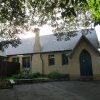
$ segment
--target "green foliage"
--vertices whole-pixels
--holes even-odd
[[[0,77],[0,80],[7,80],[7,77]]]
[[[38,78],[43,76],[38,72],[36,73],[34,73],[29,77],[34,78]]]
[[[21,79],[25,78],[25,75],[24,75],[20,73],[20,74],[12,76],[16,79]]]
[[[16,79],[28,79],[30,75],[30,70],[23,70],[23,71],[16,75],[14,75],[12,76]]]
[[[27,25],[30,24],[36,24],[41,25],[47,23],[48,20],[51,20],[53,22],[55,20],[57,20],[61,17],[62,19],[66,19],[68,17],[70,20],[70,17],[76,17],[77,15],[77,11],[86,10],[92,12],[92,14],[94,17],[95,18],[100,18],[100,1],[98,0],[62,0],[31,0],[2,0],[0,3],[0,22],[5,24],[9,23],[9,25],[13,27],[16,26],[24,26],[28,28]],[[60,16],[60,17],[56,16],[58,13]],[[39,18],[36,20],[35,16]]]
[[[48,24],[54,27],[54,32],[58,33],[59,32],[63,32],[71,30],[75,31],[78,28],[82,26],[83,27],[87,27],[92,23],[93,23],[94,21],[95,25],[100,24],[100,1],[98,0],[1,0],[0,3],[0,39],[1,37],[0,49],[2,49],[7,48],[9,44],[10,44],[15,47],[19,44],[21,43],[19,37],[18,39],[18,34],[22,33],[22,31],[20,30],[24,29],[29,30],[31,25],[36,25],[40,26],[46,24]],[[82,16],[80,19],[79,15],[83,15]],[[88,15],[87,13],[88,11]],[[80,23],[82,24],[79,24]],[[6,41],[8,42],[5,42]]]
[[[54,71],[55,72],[52,72],[48,74],[48,78],[55,79],[68,78],[70,76],[63,74],[62,74],[58,72]]]
[[[17,75],[12,76],[16,79],[31,79],[43,77],[43,75],[38,72],[37,73],[29,74],[30,73],[24,74],[26,73],[21,73]]]
[[[69,79],[69,75],[68,74],[64,74],[54,71],[46,75],[42,74],[39,73],[39,72],[31,74],[27,74],[21,73],[17,75],[12,76],[13,79],[50,79],[48,78],[53,79],[63,79],[64,78]]]
[[[100,0],[87,0],[89,6],[89,10],[91,13],[93,19],[95,23],[95,25],[100,24]]]
[[[0,80],[5,80],[14,79],[16,78],[12,76],[10,77],[0,77]]]
[[[25,5],[25,0],[1,0],[0,3],[0,50],[4,50],[3,49],[8,47],[10,43],[13,47],[14,47],[18,46],[21,42],[17,35],[17,34],[21,33],[20,29],[18,29],[18,26],[20,26],[24,24],[25,22],[25,14],[26,14],[25,10],[25,6],[24,3]]]
[[[1,0],[0,3],[0,22],[3,23],[7,22],[7,21],[11,22],[11,20],[14,25],[23,24],[24,20],[23,22],[23,17],[25,17],[25,5],[24,7],[25,0]]]

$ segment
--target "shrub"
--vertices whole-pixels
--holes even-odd
[[[32,73],[34,74],[30,75],[30,78],[35,78],[42,77],[42,75],[38,72],[36,73]]]
[[[48,78],[55,79],[67,78],[65,74],[63,74],[53,71],[55,72],[52,72],[48,74]]]
[[[19,73],[21,74],[14,75],[12,76],[16,79],[20,79],[24,77],[23,74]]]
[[[13,78],[18,79],[28,79],[41,78],[47,78],[56,79],[69,78],[69,75],[67,74],[62,74],[58,72],[55,71],[48,74],[49,75],[40,74],[39,72],[31,74],[27,73],[29,74],[21,73],[17,75],[14,75]]]
[[[39,72],[31,74],[27,73],[22,73],[12,76],[16,79],[30,79],[42,77],[42,73],[41,75]]]

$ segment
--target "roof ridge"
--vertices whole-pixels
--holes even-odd
[[[55,34],[49,34],[40,36],[40,40],[42,48],[42,51],[40,52],[46,52],[59,51],[68,50],[72,50],[76,44],[78,40],[79,40],[82,35],[81,33],[80,35],[81,31],[80,33],[79,31],[79,35],[77,35],[71,39],[67,41],[64,40],[59,42],[57,41],[56,36],[53,35]],[[22,44],[21,44],[16,48],[8,47],[7,50],[7,55],[20,54],[24,53],[22,54],[34,53],[34,49],[33,51],[34,45],[34,41],[35,43],[34,38],[36,37],[28,37],[30,38],[26,38],[22,39]],[[97,41],[96,32],[93,31],[95,30],[91,30],[89,31],[94,33],[92,34],[90,34],[84,37],[88,38],[91,43],[95,46],[97,46]],[[94,38],[91,38],[92,37]]]

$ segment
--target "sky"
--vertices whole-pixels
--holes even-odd
[[[47,25],[43,25],[45,26],[40,27],[40,33],[41,37],[43,35],[53,34],[52,29],[53,28]],[[29,32],[24,31],[24,34],[18,35],[22,38],[27,38],[34,37],[36,35],[31,31],[27,31]]]
[[[52,29],[53,28],[47,25],[43,25],[45,26],[40,27],[40,35],[44,35],[53,34]],[[34,37],[34,33],[31,31],[27,32],[24,32],[24,34],[19,36],[22,38],[27,38]],[[97,35],[99,42],[100,40],[100,26],[98,24],[95,28]]]

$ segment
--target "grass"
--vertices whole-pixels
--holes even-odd
[[[8,80],[13,79],[13,80],[17,78],[14,77],[13,76],[9,77],[0,77],[0,80]]]

